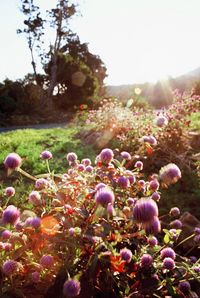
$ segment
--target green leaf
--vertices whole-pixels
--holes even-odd
[[[130,108],[132,105],[134,101],[132,98],[128,100],[126,106],[128,108]]]

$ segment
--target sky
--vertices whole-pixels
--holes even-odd
[[[108,76],[105,83],[111,85],[116,85],[148,82],[153,82],[170,76],[175,77],[188,72],[200,66],[200,40],[199,36],[200,28],[200,0],[75,0],[78,2],[82,16],[75,17],[71,23],[71,28],[79,35],[81,42],[88,42],[90,51],[94,54],[99,55],[106,65]],[[0,0],[0,35],[1,39],[0,48],[0,82],[7,77],[11,79],[23,78],[28,72],[32,72],[30,55],[27,43],[25,37],[16,34],[16,28],[23,28],[23,14],[19,11],[20,0]],[[53,7],[57,0],[34,0],[43,9],[48,9]]]

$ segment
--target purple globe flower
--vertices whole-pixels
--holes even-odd
[[[37,206],[41,205],[42,201],[41,200],[41,196],[39,192],[37,191],[32,191],[29,195],[29,202],[36,206]]]
[[[77,155],[73,152],[71,152],[67,154],[66,158],[69,163],[73,163],[74,162],[78,159]]]
[[[128,178],[130,182],[131,185],[135,183],[136,182],[136,178],[134,174],[129,170],[126,170],[124,173]]]
[[[136,203],[136,199],[134,198],[128,198],[127,200],[127,204],[130,206],[132,206]]]
[[[164,257],[163,264],[164,269],[173,270],[175,267],[175,263],[173,259],[169,257],[166,257],[165,259]]]
[[[167,248],[162,249],[160,253],[162,259],[169,257],[169,258],[174,259],[175,259],[176,255],[173,249],[169,247],[165,247]]]
[[[148,244],[153,247],[157,245],[158,243],[158,241],[156,237],[152,236],[153,237],[148,238]]]
[[[43,255],[40,260],[40,264],[45,268],[51,268],[53,265],[54,261],[53,256],[49,255]]]
[[[41,223],[41,219],[38,217],[33,217],[30,222],[30,225],[34,228],[36,229],[40,227]]]
[[[120,250],[120,255],[122,259],[123,260],[127,262],[128,263],[130,263],[132,258],[132,254],[131,250],[127,249],[128,248],[124,248]]]
[[[74,235],[75,231],[76,230],[72,227],[68,229],[69,235],[72,236]]]
[[[87,165],[85,169],[86,171],[87,172],[91,173],[93,170],[93,166],[89,165],[88,166]]]
[[[196,266],[193,268],[196,273],[200,273],[200,266]]]
[[[47,150],[43,151],[40,155],[41,159],[46,160],[48,160],[52,158],[52,153],[50,151]]]
[[[86,158],[82,160],[81,163],[85,165],[86,167],[91,165],[91,160],[88,158]]]
[[[63,288],[63,292],[64,296],[66,296],[70,298],[71,297],[75,297],[79,295],[81,290],[80,283],[79,281],[73,279],[69,279],[71,280],[68,280],[64,283]]]
[[[7,187],[5,190],[5,195],[9,197],[11,197],[15,195],[15,189],[12,187]]]
[[[138,161],[135,163],[135,167],[140,170],[144,169],[143,168],[143,164],[142,161]]]
[[[130,182],[128,178],[124,176],[120,176],[122,177],[119,177],[117,183],[118,181],[118,185],[122,188],[125,189],[129,187],[130,187]]]
[[[167,165],[163,167],[162,167],[159,173],[160,177],[161,180],[164,185],[168,186],[177,182],[181,177],[181,172],[177,165],[171,163]]]
[[[10,169],[14,170],[20,167],[21,165],[22,160],[20,156],[18,154],[14,153],[10,153],[5,159],[4,161],[4,165],[6,169]]]
[[[182,222],[181,221],[177,219],[178,220],[175,220],[170,223],[170,227],[174,229],[181,229],[182,227]]]
[[[98,183],[95,188],[95,190],[100,190],[102,188],[106,187],[106,184],[102,183]]]
[[[141,267],[150,267],[152,265],[153,261],[153,260],[152,256],[148,254],[144,254],[141,258]]]
[[[20,215],[20,213],[18,209],[13,205],[9,205],[3,212],[3,216],[2,217],[3,223],[8,224],[12,224],[12,225],[16,224],[19,219]]]
[[[136,221],[140,223],[150,223],[155,219],[153,218],[158,216],[158,208],[156,203],[152,199],[146,198],[140,198],[136,203],[133,210],[133,215]]]
[[[18,268],[18,262],[17,262],[13,260],[8,260],[4,262],[2,267],[2,271],[5,275],[9,276],[14,274],[14,272],[15,274]]]
[[[160,198],[160,194],[157,192],[153,192],[151,196],[151,197],[154,201],[159,202]]]
[[[131,160],[131,156],[130,153],[129,153],[125,151],[121,152],[121,155],[123,159],[127,160]]]
[[[183,282],[180,282],[178,286],[179,290],[185,294],[187,294],[191,289],[190,283],[186,281],[181,281]]]
[[[34,272],[32,272],[31,277],[32,277],[32,281],[35,283],[38,283],[40,279],[40,273],[36,271]]]
[[[105,188],[101,188],[96,192],[95,197],[97,204],[99,204],[103,206],[104,207],[108,207],[106,206],[110,203],[113,204],[115,199],[114,194],[108,187],[103,187]]]
[[[1,234],[2,239],[5,239],[6,240],[10,238],[12,234],[13,233],[9,230],[4,230]]]
[[[161,230],[161,226],[159,218],[156,215],[150,223],[148,223],[144,224],[144,226],[146,234],[154,234],[154,235],[160,232]]]
[[[39,190],[48,188],[49,186],[49,181],[43,178],[40,178],[36,180],[35,184],[35,188]]]
[[[149,144],[154,145],[152,146],[156,146],[157,145],[157,141],[155,137],[153,136],[149,136],[149,141],[148,139]]]
[[[84,164],[80,164],[77,166],[77,170],[80,172],[86,171],[85,170],[85,165]]]
[[[180,209],[177,207],[173,207],[172,209],[171,207],[170,213],[169,211],[170,216],[174,217],[178,217],[180,214]]]
[[[155,122],[158,127],[162,127],[168,124],[168,119],[164,116],[160,116],[156,118]]]
[[[194,232],[196,235],[200,235],[200,228],[199,227],[195,227]]]
[[[146,183],[144,180],[139,180],[138,183],[141,187],[145,187]]]
[[[153,179],[155,180],[151,180],[149,184],[149,189],[155,191],[159,189],[159,183],[157,179]]]
[[[108,148],[105,149],[104,149],[100,152],[99,156],[100,162],[101,162],[107,165],[108,164],[113,160],[114,154],[112,150]]]

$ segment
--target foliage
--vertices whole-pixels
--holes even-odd
[[[199,246],[199,230],[180,242],[179,238],[181,227],[172,229],[170,222],[166,223],[162,233],[159,226],[151,226],[154,220],[162,223],[162,216],[158,219],[157,203],[150,198],[154,192],[153,185],[158,191],[159,183],[155,178],[145,179],[143,174],[137,167],[132,171],[127,171],[125,166],[127,161],[114,159],[112,150],[106,148],[97,156],[95,165],[91,167],[89,159],[83,160],[81,165],[75,153],[69,153],[66,158],[71,166],[67,173],[59,174],[49,171],[49,159],[44,160],[47,165],[48,172],[40,177],[40,184],[37,176],[31,176],[20,168],[15,169],[26,177],[31,179],[35,182],[34,193],[29,194],[29,213],[25,212],[23,205],[19,206],[20,212],[13,206],[8,207],[10,201],[17,205],[18,200],[2,193],[0,215],[2,219],[1,234],[1,253],[2,285],[1,290],[2,294],[12,293],[12,295],[27,296],[31,289],[31,294],[49,297],[57,296],[62,298],[63,282],[71,279],[80,281],[80,297],[141,297],[141,295],[155,297],[162,297],[169,295],[176,297],[185,297],[185,292],[180,285],[187,280],[192,282],[186,292],[192,296],[193,291],[198,290],[200,265],[197,259],[192,262],[189,256],[182,256],[180,248],[182,244],[189,239],[196,239],[195,248]],[[143,205],[147,203],[151,211],[151,220]],[[174,216],[171,212],[168,220],[172,221]],[[5,166],[9,166],[5,158]],[[130,181],[126,185],[122,181]],[[131,176],[136,178],[130,180]],[[154,234],[158,234],[157,239]],[[196,286],[192,281],[196,282]]]
[[[47,11],[48,15],[44,17],[39,7],[35,5],[33,0],[21,0],[22,10],[26,18],[24,22],[25,28],[18,30],[18,33],[24,33],[27,37],[28,43],[32,58],[32,64],[34,72],[34,81],[45,90],[41,95],[40,102],[49,109],[52,110],[53,99],[53,95],[57,94],[54,101],[59,107],[66,109],[66,107],[75,105],[81,103],[86,103],[90,97],[95,96],[101,91],[102,92],[103,81],[106,75],[106,69],[101,59],[96,55],[91,54],[86,43],[81,43],[78,36],[70,28],[70,21],[73,16],[77,15],[78,11],[77,6],[68,0],[57,0],[56,8]],[[36,72],[36,68],[38,61],[33,55],[39,56],[41,64],[46,74],[42,76]],[[50,41],[49,47],[47,48],[49,41],[49,32],[55,32],[55,39]]]

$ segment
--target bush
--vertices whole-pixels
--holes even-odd
[[[29,203],[29,210],[24,210],[23,205],[18,206],[13,189],[6,189],[1,199],[1,240],[0,245],[2,280],[1,295],[11,293],[15,296],[41,295],[45,297],[61,297],[62,293],[68,297],[121,297],[159,296],[185,297],[186,294],[190,295],[198,288],[200,265],[197,259],[181,255],[181,244],[188,239],[193,239],[196,248],[199,244],[200,229],[196,228],[193,234],[182,242],[178,242],[182,227],[179,219],[172,225],[172,221],[180,215],[178,208],[171,209],[168,225],[165,221],[165,229],[161,233],[162,215],[159,219],[158,200],[161,186],[176,183],[181,177],[181,172],[175,164],[169,164],[160,171],[158,176],[154,175],[146,179],[142,170],[143,163],[138,161],[132,171],[126,170],[126,165],[131,157],[127,152],[118,153],[119,160],[115,159],[112,149],[103,149],[98,156],[93,167],[89,159],[83,159],[80,163],[75,153],[69,152],[66,157],[70,167],[66,173],[57,175],[49,171],[50,152],[42,152],[41,157],[47,165],[48,173],[40,176],[32,176],[21,169],[21,158],[14,154],[8,155],[3,162],[9,175],[15,170],[34,181],[35,186],[27,199]]]

